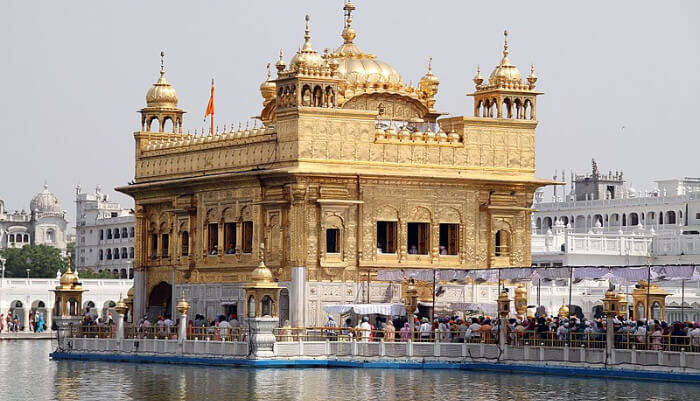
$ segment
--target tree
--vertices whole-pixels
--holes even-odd
[[[80,279],[113,279],[114,275],[106,270],[105,270],[101,272],[95,272],[91,270],[87,269],[83,270],[80,270],[79,275]]]
[[[29,277],[34,278],[55,278],[56,274],[59,269],[64,270],[68,261],[61,256],[61,251],[57,248],[45,245],[26,245],[21,248],[8,248],[0,251],[0,255],[7,259],[5,277],[27,278],[27,269],[29,269]]]

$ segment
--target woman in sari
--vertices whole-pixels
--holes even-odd
[[[36,323],[36,332],[39,333],[43,332],[44,330],[44,322],[43,315],[42,313],[38,313],[38,317]]]
[[[392,321],[392,320],[389,319],[384,330],[384,341],[389,342],[393,342],[395,338],[395,327]]]

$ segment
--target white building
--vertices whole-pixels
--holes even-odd
[[[52,314],[47,312],[52,311],[54,306],[54,295],[53,291],[59,284],[59,277],[55,279],[26,279],[16,278],[0,279],[0,311],[5,317],[10,312],[20,320],[25,327],[30,315],[39,312],[44,316],[47,328],[51,329]],[[101,317],[106,317],[111,312],[113,316],[117,316],[113,309],[120,296],[126,297],[128,290],[133,286],[133,280],[103,279],[81,279],[82,286],[87,291],[83,293],[83,311]]]
[[[67,212],[63,210],[57,197],[48,190],[48,185],[44,184],[44,189],[31,199],[29,212],[23,210],[10,213],[6,208],[4,201],[0,197],[0,249],[11,248],[18,248],[28,244],[39,245],[49,245],[57,248],[65,254],[66,248],[70,238],[66,231],[68,226]]]
[[[98,272],[107,271],[120,278],[133,278],[134,238],[134,220],[133,209],[122,209],[118,203],[110,201],[98,186],[94,193],[82,193],[79,185],[76,192],[76,268],[83,270],[88,269]]]

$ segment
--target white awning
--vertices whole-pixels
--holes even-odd
[[[323,308],[326,313],[339,314],[347,313],[351,311],[358,315],[377,314],[392,316],[402,316],[407,313],[403,304],[398,304],[382,303],[380,304],[355,304],[333,305],[324,305]]]

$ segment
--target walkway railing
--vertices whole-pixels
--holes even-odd
[[[470,343],[479,344],[498,344],[498,332],[490,330],[483,332],[472,333],[471,331],[438,331],[438,330],[427,332],[412,331],[406,332],[396,331],[392,334],[384,330],[373,330],[345,327],[313,327],[308,327],[290,328],[292,327],[273,329],[277,342],[310,341],[337,341],[394,342],[406,342],[410,340],[414,342]]]

